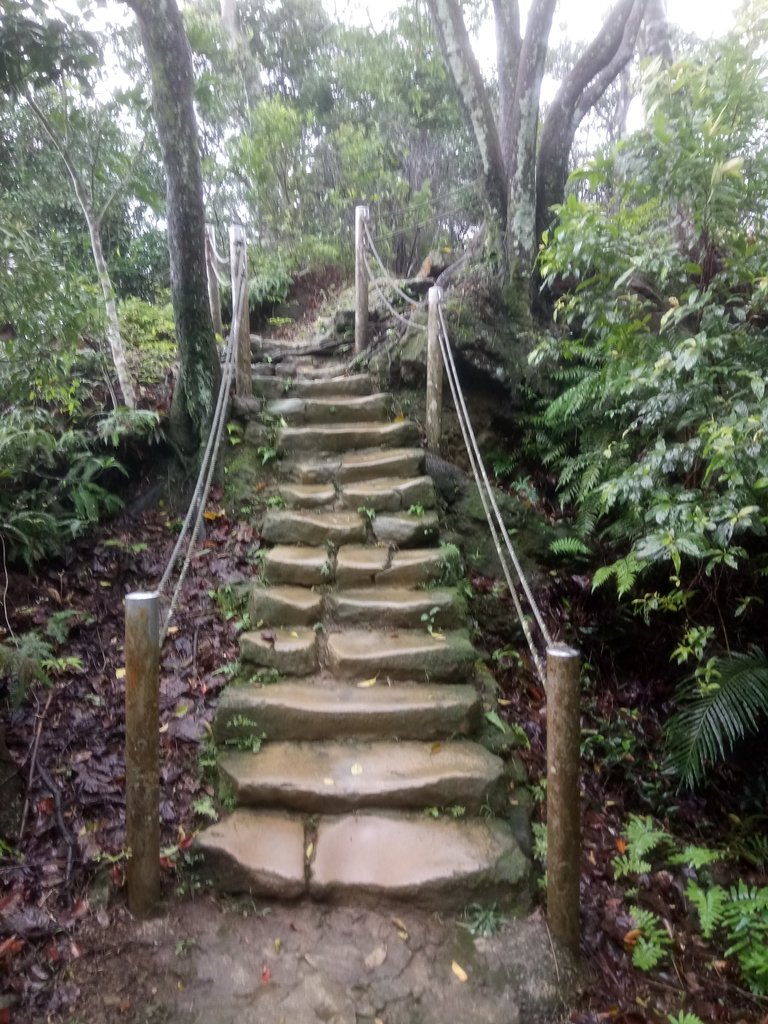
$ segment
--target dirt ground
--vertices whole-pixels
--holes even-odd
[[[446,1024],[554,1024],[565,1017],[564,1003],[578,986],[578,973],[567,955],[555,951],[541,916],[506,922],[490,937],[474,936],[464,922],[401,906],[383,911],[331,907],[312,903],[269,905],[248,900],[229,901],[202,896],[166,906],[163,913],[145,922],[134,921],[122,905],[103,912],[78,935],[79,955],[58,979],[65,1011],[45,1018],[51,1024],[204,1024]],[[25,1019],[21,1008],[11,1011],[13,1022]]]

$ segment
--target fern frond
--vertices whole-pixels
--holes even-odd
[[[551,542],[549,546],[550,552],[554,555],[573,558],[584,557],[588,557],[592,555],[591,549],[581,541],[578,537],[569,536],[567,537],[559,538]]]
[[[714,885],[704,890],[695,881],[689,881],[686,891],[686,896],[696,909],[702,933],[705,939],[711,939],[715,929],[723,922],[723,910],[728,901],[728,894],[724,888],[718,885]]]
[[[686,786],[693,787],[702,779],[708,767],[725,759],[737,743],[748,733],[757,732],[759,719],[768,713],[768,656],[756,648],[717,661],[715,681],[703,688],[696,682],[688,682],[678,692],[678,709],[667,723],[666,740],[670,761]]]

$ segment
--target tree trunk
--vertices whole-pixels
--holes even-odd
[[[161,146],[167,182],[167,216],[171,274],[171,289],[180,353],[180,372],[172,403],[171,424],[173,437],[182,450],[191,454],[205,443],[215,403],[220,371],[210,310],[208,306],[205,258],[205,224],[198,136],[193,104],[193,77],[191,55],[176,0],[124,0],[136,14],[152,82],[154,114]]]
[[[263,92],[259,73],[259,69],[249,48],[247,40],[242,31],[237,11],[237,0],[220,0],[221,24],[227,33],[234,51],[243,82],[246,104],[249,112],[253,111]]]
[[[445,62],[457,91],[460,102],[477,148],[484,176],[486,198],[501,224],[505,224],[507,213],[507,191],[506,176],[499,137],[490,102],[478,63],[474,55],[459,4],[454,0],[426,0]]]
[[[673,52],[666,7],[666,0],[647,0],[645,21],[644,42],[642,49],[643,56],[653,59],[659,59],[665,67],[671,65],[673,58]]]
[[[569,159],[575,135],[579,125],[591,107],[600,100],[608,87],[621,72],[633,55],[647,0],[619,0],[612,9],[598,34],[564,79],[548,111],[543,125],[537,163],[536,240],[540,238],[552,220],[551,207],[563,201],[569,169]]]

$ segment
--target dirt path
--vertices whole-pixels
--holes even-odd
[[[144,923],[134,922],[122,908],[112,911],[112,919],[83,935],[83,949],[67,983],[80,990],[72,1013],[55,1019],[73,1024],[204,1024],[447,1024],[552,1024],[564,1018],[562,998],[575,984],[575,971],[565,955],[555,956],[545,925],[538,916],[503,924],[492,937],[475,937],[454,919],[400,907],[387,912],[333,907],[318,904],[270,905],[251,901],[225,902],[204,897],[170,906],[164,915]]]

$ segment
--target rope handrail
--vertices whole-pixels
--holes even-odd
[[[172,594],[168,611],[163,621],[160,637],[161,646],[165,640],[171,620],[175,612],[182,587],[190,566],[215,470],[227,414],[236,360],[237,330],[246,293],[245,283],[246,279],[245,264],[243,260],[235,286],[236,296],[228,343],[226,348],[219,391],[206,445],[194,491],[180,532],[166,568],[156,589],[158,594],[162,594],[166,588],[181,554],[185,539],[194,521],[182,568]]]
[[[426,326],[416,322],[406,317],[399,313],[388,299],[379,284],[378,279],[374,277],[369,261],[364,258],[364,265],[369,281],[374,287],[385,306],[393,317],[407,328],[426,331]]]
[[[213,257],[213,263],[218,265],[221,268],[225,268],[229,267],[229,260],[221,255],[217,250],[214,239],[211,235],[206,235],[206,239],[209,246],[211,254]]]
[[[544,682],[545,674],[543,660],[537,651],[504,555],[498,540],[500,534],[530,609],[547,647],[552,647],[553,640],[513,545],[502,516],[485,468],[460,384],[443,310],[438,303],[438,313],[440,325],[439,338],[449,383],[460,426],[486,517],[509,589],[540,679]],[[498,528],[493,523],[494,518]]]
[[[382,272],[386,283],[403,299],[411,305],[418,306],[422,304],[404,291],[397,283],[386,267],[381,257],[378,252],[369,227],[367,219],[364,223],[364,231],[372,253]]]

